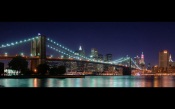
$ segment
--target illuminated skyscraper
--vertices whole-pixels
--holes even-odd
[[[138,66],[140,63],[140,57],[138,57],[138,54],[135,58],[134,56],[134,60]]]
[[[169,62],[173,62],[173,61],[171,57],[171,53],[169,57]]]
[[[93,48],[92,47],[91,52],[90,58],[93,59],[98,59],[98,53],[97,49]]]
[[[162,50],[164,51],[159,52],[159,67],[164,69],[163,70],[163,71],[167,71],[169,62],[170,55],[168,51],[166,50]]]
[[[142,51],[140,62],[140,64],[145,65],[144,59],[144,55]]]
[[[168,72],[171,73],[175,73],[175,61],[174,63],[171,57],[171,55],[170,53],[169,59]]]
[[[85,51],[82,47],[81,44],[79,48],[79,53],[81,56],[85,56]]]
[[[98,54],[98,59],[99,61],[103,61],[103,55],[102,54]]]
[[[150,63],[148,63],[147,70],[151,70],[151,66]]]
[[[85,51],[82,47],[81,45],[80,45],[78,50],[76,51],[75,52],[75,57],[82,59],[81,57],[82,56],[85,56]],[[81,56],[79,56],[80,54]]]
[[[111,62],[112,60],[112,54],[106,54],[105,61],[107,62]]]

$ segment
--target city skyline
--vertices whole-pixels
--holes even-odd
[[[1,44],[17,41],[23,39],[29,38],[35,36],[40,33],[59,42],[61,44],[73,50],[77,51],[81,44],[86,53],[87,56],[91,56],[90,55],[91,48],[96,48],[100,54],[104,55],[109,53],[113,55],[114,60],[127,55],[132,57],[132,58],[138,55],[140,58],[143,51],[145,60],[146,65],[151,62],[151,66],[158,64],[158,55],[159,51],[165,50],[169,51],[173,60],[175,53],[175,49],[173,46],[175,31],[173,31],[175,28],[175,22],[0,22],[0,34],[1,38],[0,43]],[[9,52],[14,52],[23,48],[19,47],[14,47],[13,51]],[[26,53],[27,51],[21,50]],[[28,51],[30,53],[30,47]],[[25,46],[28,47],[30,46]],[[3,52],[5,51],[0,51]]]

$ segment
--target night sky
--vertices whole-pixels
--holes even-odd
[[[159,51],[166,49],[172,54],[173,62],[175,59],[175,45],[174,47],[175,39],[175,22],[0,22],[0,45],[33,37],[40,33],[48,37],[69,48],[73,50],[77,50],[80,44],[85,48],[86,56],[89,56],[91,48],[97,48],[98,52],[104,55],[108,53],[112,54],[114,60],[127,55],[133,57],[138,56],[140,57],[142,51],[144,53],[145,59],[145,64],[151,63],[151,66],[158,64],[158,55]],[[20,47],[20,45],[13,47],[10,49],[8,48],[4,50],[0,49],[0,53],[2,54],[6,51],[11,54],[15,54],[19,52],[23,52],[26,54],[30,52],[30,45],[29,43]],[[53,56],[57,56],[56,52],[52,52]],[[50,50],[46,53],[49,55],[52,50]]]

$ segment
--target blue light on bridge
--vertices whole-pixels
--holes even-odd
[[[21,53],[22,57],[24,54],[25,53]]]
[[[54,56],[52,55],[49,57],[52,58]]]
[[[9,55],[7,54],[9,53],[5,52],[5,56]]]

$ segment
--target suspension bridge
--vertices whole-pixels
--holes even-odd
[[[0,49],[0,50],[12,47],[13,46],[22,46],[23,44],[30,43],[31,45],[30,49],[30,54],[27,55],[21,54],[20,55],[27,59],[26,60],[30,61],[30,69],[34,71],[39,64],[48,63],[51,67],[54,66],[65,65],[67,69],[69,69],[70,71],[83,72],[81,71],[88,72],[102,72],[112,70],[122,69],[123,75],[131,75],[131,70],[133,69],[138,70],[142,70],[134,61],[132,58],[127,56],[113,61],[107,62],[103,60],[95,60],[91,58],[84,55],[78,54],[74,51],[76,50],[72,50],[56,41],[43,35],[39,34],[37,36],[30,38],[13,42],[4,44],[1,44]],[[53,51],[59,54],[64,55],[64,57],[60,57],[46,56],[47,50],[46,52],[46,48],[48,48]],[[6,53],[4,54],[0,54],[0,60],[10,60],[16,56],[17,55],[11,55]]]

